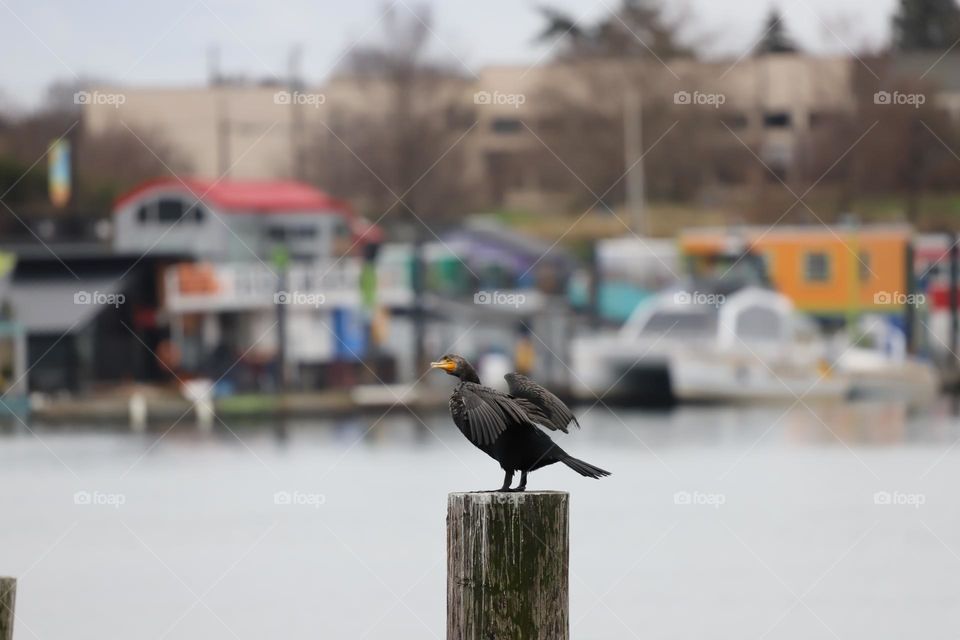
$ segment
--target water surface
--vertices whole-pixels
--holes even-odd
[[[0,437],[0,574],[19,576],[17,639],[79,639],[350,638],[416,639],[445,637],[445,505],[448,491],[499,487],[502,476],[496,464],[465,441],[443,413],[418,420],[406,415],[294,423],[280,434],[271,426],[235,425],[204,437],[188,426],[138,435],[89,428],[16,430]],[[955,487],[960,486],[960,424],[943,406],[914,417],[894,405],[859,405],[740,408],[689,408],[655,413],[580,407],[584,430],[561,438],[565,449],[616,474],[600,481],[581,478],[562,466],[531,474],[530,487],[571,491],[571,637],[592,639],[655,638],[955,638],[960,624],[960,518]]]

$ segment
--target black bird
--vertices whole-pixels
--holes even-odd
[[[460,356],[448,354],[431,364],[431,368],[439,368],[460,380],[451,396],[449,403],[453,420],[462,433],[476,446],[499,462],[505,473],[503,485],[499,491],[525,491],[528,473],[547,465],[560,461],[585,477],[598,478],[610,475],[609,472],[570,456],[558,446],[539,427],[567,432],[569,423],[579,424],[568,407],[551,392],[521,374],[511,372],[505,376],[510,393],[503,393],[482,385],[476,372],[467,360]],[[516,470],[521,472],[520,484],[515,488],[510,488]]]

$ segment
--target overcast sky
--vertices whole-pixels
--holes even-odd
[[[0,0],[0,95],[5,103],[25,108],[37,104],[51,80],[90,76],[130,85],[179,85],[205,82],[207,53],[212,44],[220,48],[223,70],[259,76],[284,75],[290,46],[303,44],[303,75],[310,81],[322,81],[351,44],[376,39],[386,4],[383,0],[275,0],[271,2],[224,0],[166,0],[162,2],[119,0]],[[688,36],[708,45],[711,53],[734,57],[750,47],[763,29],[764,18],[775,3],[782,11],[788,31],[803,48],[817,53],[847,53],[881,45],[889,36],[889,21],[897,0],[685,0],[690,22]],[[435,36],[432,49],[474,70],[488,64],[530,64],[550,56],[548,46],[532,42],[541,24],[534,0],[420,0],[433,7]],[[587,24],[610,9],[619,0],[542,0],[546,4],[564,8]],[[394,0],[400,12],[419,3],[415,0]],[[684,0],[669,0],[669,7],[683,6]]]

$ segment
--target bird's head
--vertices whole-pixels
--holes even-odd
[[[468,381],[480,382],[473,368],[467,360],[461,356],[453,354],[446,354],[437,361],[431,362],[430,367],[440,369],[453,376]]]

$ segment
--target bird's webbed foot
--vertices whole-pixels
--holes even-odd
[[[521,478],[520,482],[518,486],[512,489],[508,489],[508,491],[513,492],[524,492],[526,488],[527,480],[527,472],[522,470],[521,474]]]
[[[505,473],[503,484],[496,492],[509,492],[513,491],[510,487],[511,483],[512,484],[514,473],[512,470],[506,470]]]
[[[503,487],[498,491],[505,492],[525,492],[527,481],[527,472],[523,471],[521,474],[521,480],[517,487],[513,488],[509,488],[512,482],[513,472],[509,472],[509,482],[505,477],[505,482]]]

